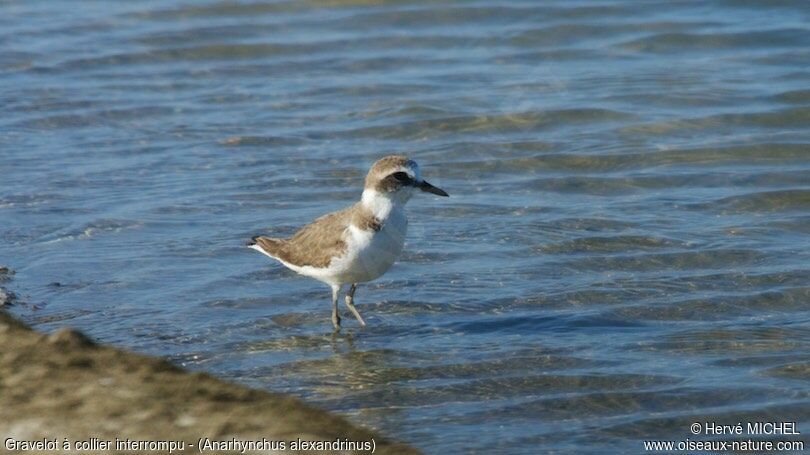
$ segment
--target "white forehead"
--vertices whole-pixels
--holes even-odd
[[[411,177],[418,181],[421,181],[421,175],[419,167],[417,163],[413,160],[409,160],[405,166],[398,167],[397,171],[407,172]]]

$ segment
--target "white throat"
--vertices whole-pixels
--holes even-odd
[[[381,193],[373,189],[366,188],[363,192],[361,202],[377,219],[384,220],[388,218],[393,211],[401,211],[404,207],[406,201],[398,200],[400,199],[387,194]]]

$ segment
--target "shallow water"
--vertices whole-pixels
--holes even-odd
[[[0,6],[0,174],[0,263],[18,270],[13,285],[24,301],[14,312],[45,331],[73,325],[104,342],[169,357],[179,364],[268,390],[292,393],[430,452],[642,451],[643,439],[687,439],[691,422],[795,421],[803,434],[810,431],[810,185],[810,2],[497,2],[197,2],[188,5],[153,2],[7,2]],[[403,258],[384,277],[359,289],[357,304],[370,326],[360,331],[349,314],[342,334],[331,335],[327,287],[294,274],[241,246],[253,234],[287,235],[302,223],[357,200],[365,171],[376,158],[396,151],[418,159],[427,178],[453,195],[447,200],[419,194],[409,205],[410,230]]]

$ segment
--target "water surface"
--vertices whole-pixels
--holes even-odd
[[[640,452],[645,439],[687,439],[690,422],[713,420],[725,424],[766,419],[795,421],[803,433],[810,432],[810,126],[810,2],[636,2],[618,1],[536,2],[7,2],[0,6],[0,240],[0,262],[18,270],[13,285],[24,301],[13,312],[43,330],[75,326],[102,341],[169,358],[179,364],[263,389],[291,393],[432,453],[497,452]],[[419,161],[427,178],[452,194],[448,200],[419,194],[409,203],[410,229],[405,254],[389,274],[357,291],[358,307],[370,325],[361,331],[349,315],[340,336],[331,335],[328,287],[293,274],[241,245],[253,234],[286,235],[313,218],[356,201],[369,164],[389,153],[406,153]]]

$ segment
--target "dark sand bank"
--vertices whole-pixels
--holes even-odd
[[[9,439],[16,441],[58,441],[59,450],[20,450],[28,447],[17,445],[17,453],[169,453],[169,450],[115,450],[116,440],[159,441],[185,441],[185,450],[175,450],[171,453],[198,453],[199,438],[208,438],[213,441],[254,440],[285,441],[286,452],[290,452],[290,442],[299,439],[309,441],[374,441],[377,454],[407,454],[418,453],[415,449],[388,441],[373,432],[358,428],[342,418],[309,406],[296,398],[252,389],[222,381],[203,373],[190,373],[163,360],[96,344],[79,332],[65,329],[49,335],[36,332],[0,309],[0,431],[1,453],[9,453]],[[202,450],[210,454],[241,453],[237,450]],[[76,441],[89,443],[86,450],[76,450]],[[72,450],[62,450],[65,437],[71,442]],[[335,453],[339,451],[301,451],[301,453]],[[104,449],[103,441],[111,441],[111,447]],[[275,453],[248,450],[244,453]],[[361,451],[339,453],[371,453]]]

